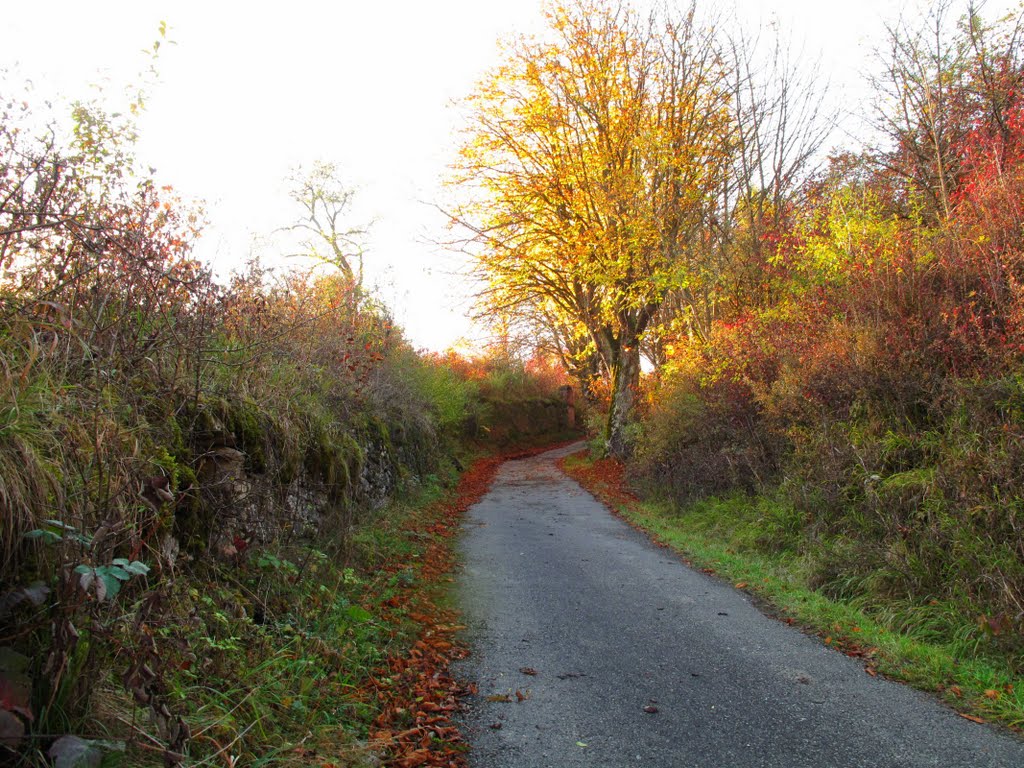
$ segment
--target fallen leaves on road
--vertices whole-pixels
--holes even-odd
[[[416,579],[401,587],[398,594],[383,602],[381,609],[406,610],[409,618],[419,626],[419,637],[407,655],[392,657],[375,672],[371,685],[381,711],[373,723],[370,734],[371,742],[383,755],[384,764],[398,768],[463,768],[465,764],[465,743],[452,718],[460,707],[459,698],[473,691],[460,685],[448,672],[451,662],[466,655],[455,636],[462,627],[453,610],[439,607],[425,590],[414,586],[418,583],[436,585],[446,580],[454,565],[449,539],[457,531],[463,512],[485,494],[502,459],[493,457],[478,461],[464,473],[452,497],[412,516],[406,528],[418,537],[428,533],[430,541],[417,566]],[[383,571],[396,574],[408,570],[409,562],[385,564]]]
[[[578,481],[585,488],[613,510],[617,509],[618,505],[636,502],[638,498],[627,489],[625,478],[625,466],[616,459],[608,457],[596,460],[588,466],[575,466],[570,469],[566,468],[565,459],[558,459],[556,463],[560,470]]]
[[[530,676],[537,676],[537,671],[530,667],[523,667],[518,670],[523,674]]]
[[[485,495],[502,461],[513,459],[524,459],[559,446],[551,445],[520,452],[513,455],[480,459],[464,472],[454,493],[448,498],[411,516],[406,528],[412,538],[429,540],[427,548],[417,561],[415,579],[401,579],[398,594],[383,601],[378,610],[405,611],[409,619],[419,625],[419,637],[407,655],[391,657],[374,672],[367,695],[376,699],[381,712],[371,727],[370,738],[373,745],[382,755],[382,764],[396,768],[465,768],[466,745],[452,718],[461,707],[460,697],[477,693],[475,684],[461,685],[448,673],[451,662],[468,654],[455,637],[464,628],[453,609],[439,607],[424,587],[450,581],[455,562],[450,540],[458,530],[465,511]],[[383,573],[394,574],[409,572],[410,562],[395,562],[383,565]],[[527,699],[530,692],[515,691],[518,702]],[[500,700],[511,701],[510,695]]]

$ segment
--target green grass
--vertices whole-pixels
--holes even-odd
[[[695,567],[712,570],[717,576],[764,600],[768,612],[817,634],[831,646],[863,653],[866,666],[879,674],[908,683],[923,690],[935,692],[958,711],[1017,729],[1024,727],[1024,684],[1017,656],[1001,651],[971,618],[946,602],[887,599],[864,594],[841,598],[812,587],[817,566],[814,547],[798,535],[790,510],[772,498],[735,495],[701,500],[682,508],[660,501],[613,502],[618,514],[681,554]],[[581,454],[568,458],[565,468],[587,466],[590,460]]]

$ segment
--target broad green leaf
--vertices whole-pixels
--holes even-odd
[[[53,760],[53,768],[99,768],[102,762],[105,751],[124,751],[126,745],[122,742],[103,740],[89,740],[73,735],[66,735],[61,737],[51,745],[48,754]]]
[[[116,566],[107,566],[100,569],[104,574],[113,577],[121,581],[127,581],[131,578],[131,574],[123,568],[115,565]]]
[[[350,618],[357,622],[365,622],[370,621],[374,618],[371,613],[359,606],[354,605],[348,607],[346,611]]]
[[[102,600],[107,598],[112,599],[118,594],[121,588],[121,584],[119,580],[107,571],[97,569],[96,573],[100,577],[96,584],[103,584],[104,588],[104,595],[100,594],[99,589],[97,589],[97,595],[98,599]]]
[[[128,572],[134,575],[147,575],[151,570],[149,566],[140,561],[133,561],[124,567]]]

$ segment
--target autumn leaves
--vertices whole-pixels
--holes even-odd
[[[469,196],[452,217],[465,230],[484,287],[479,295],[482,313],[523,323],[550,340],[570,369],[586,379],[597,374],[611,384],[610,411],[605,436],[610,452],[624,456],[640,369],[640,350],[669,296],[679,297],[690,325],[708,306],[708,278],[716,276],[722,228],[741,192],[736,167],[750,170],[767,158],[748,151],[761,126],[741,123],[750,89],[739,46],[729,53],[693,10],[645,15],[625,4],[577,0],[548,7],[546,31],[538,38],[519,37],[508,46],[505,63],[485,77],[466,101],[470,122],[454,180]]]

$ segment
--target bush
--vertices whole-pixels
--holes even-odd
[[[740,383],[723,379],[701,381],[695,374],[679,372],[665,377],[656,389],[639,438],[632,472],[649,488],[667,490],[671,498],[681,503],[697,498],[735,490],[751,493],[769,484],[776,475],[782,448],[782,441],[768,429],[749,389]]]

